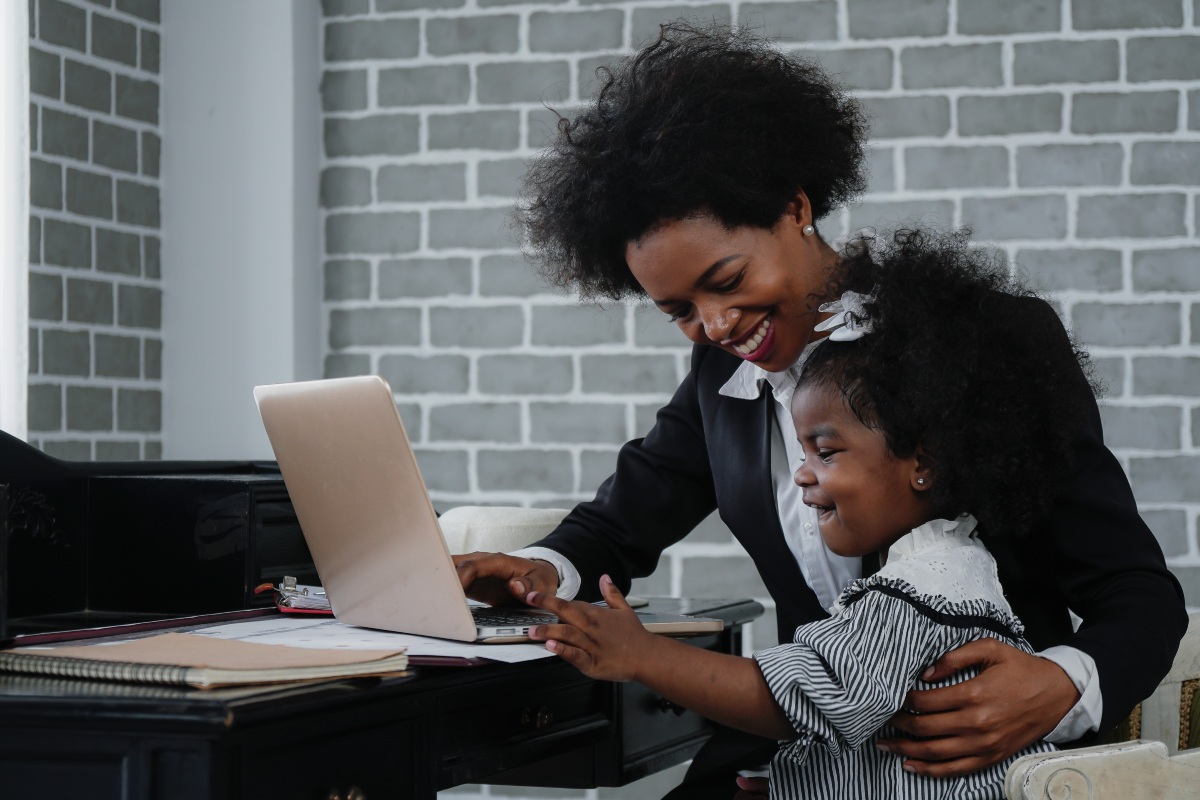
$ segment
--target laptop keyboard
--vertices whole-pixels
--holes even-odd
[[[487,607],[472,607],[472,613],[477,627],[518,626],[525,626],[541,624],[552,624],[557,622],[557,618],[552,615],[541,613],[531,613],[522,611],[518,609]]]

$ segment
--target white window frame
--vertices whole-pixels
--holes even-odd
[[[0,2],[0,344],[0,429],[24,440],[27,434],[27,406],[29,363],[28,337],[29,211],[29,28],[28,5],[25,1],[9,2]]]

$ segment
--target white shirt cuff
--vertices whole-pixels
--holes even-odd
[[[571,563],[560,554],[550,549],[541,547],[528,547],[507,554],[531,560],[539,560],[547,562],[554,566],[559,576],[559,584],[556,594],[560,599],[573,600],[578,593],[581,584],[581,578],[578,572]]]
[[[1087,733],[1099,730],[1103,709],[1103,699],[1100,692],[1099,681],[1094,660],[1091,656],[1075,648],[1067,646],[1054,646],[1036,654],[1059,665],[1071,680],[1080,695],[1080,700],[1044,739],[1052,743],[1063,743],[1075,740]]]

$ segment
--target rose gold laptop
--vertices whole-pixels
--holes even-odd
[[[342,622],[371,628],[466,641],[527,641],[529,628],[554,618],[534,609],[472,607],[464,594],[388,384],[376,375],[255,387],[254,396],[299,521],[334,614]],[[661,633],[686,634],[721,630],[722,620],[662,614],[639,614],[648,629]]]

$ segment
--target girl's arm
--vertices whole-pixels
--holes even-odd
[[[604,608],[531,592],[528,603],[555,613],[566,624],[542,625],[530,633],[532,638],[546,641],[546,647],[594,679],[640,682],[666,699],[720,723],[761,736],[779,739],[794,739],[798,735],[770,691],[755,660],[703,650],[663,636],[647,632],[612,581],[606,575],[600,580],[601,592],[610,608]]]

